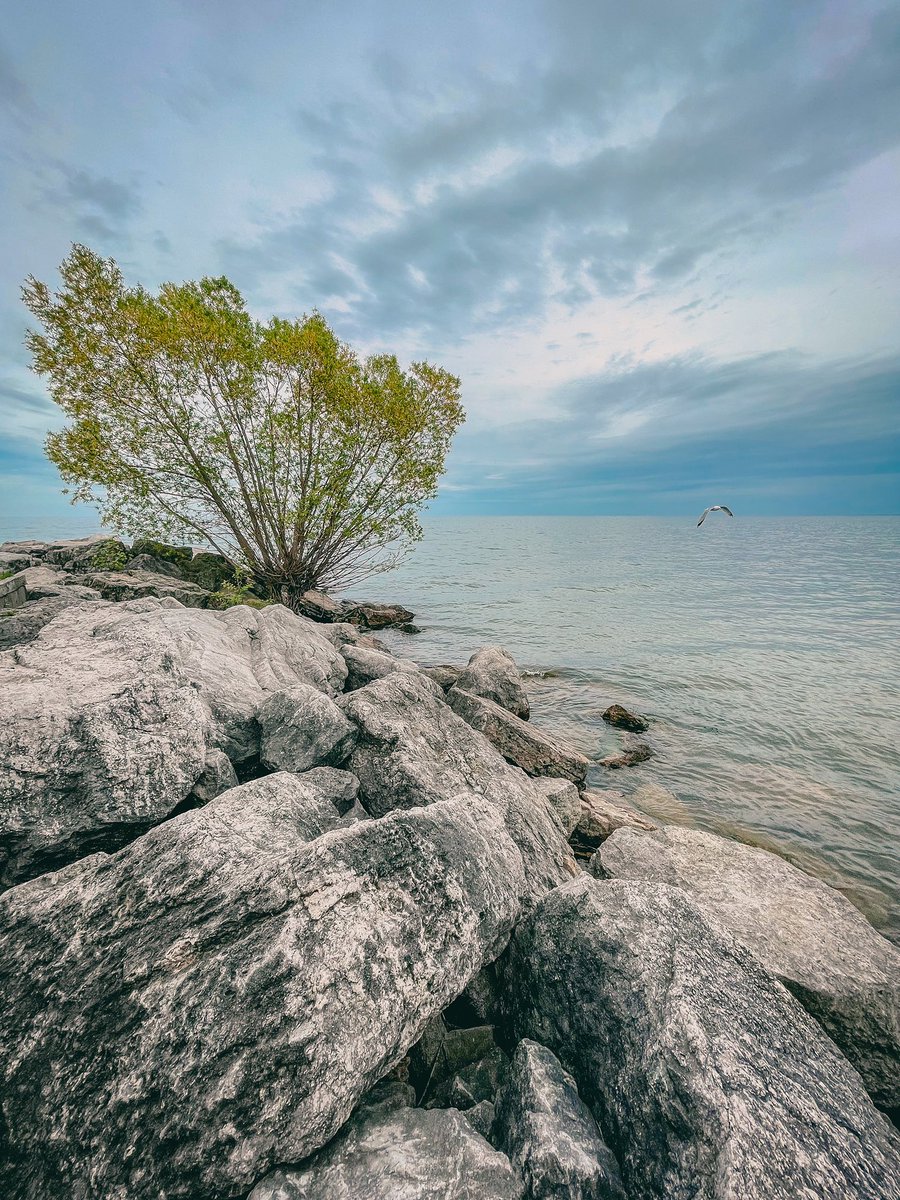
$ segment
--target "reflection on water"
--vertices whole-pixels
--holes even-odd
[[[673,790],[699,826],[776,850],[841,889],[879,925],[900,941],[900,744],[898,738],[900,520],[893,518],[737,518],[697,528],[691,520],[646,518],[477,518],[432,520],[420,547],[402,567],[363,589],[373,599],[398,600],[415,610],[421,636],[391,635],[404,654],[424,662],[464,662],[474,647],[491,641],[505,645],[527,671],[534,720],[568,738],[595,761],[621,746],[623,735],[603,724],[600,714],[615,700],[650,717],[653,760],[612,777],[599,766],[590,771],[591,785],[632,790],[653,779]]]

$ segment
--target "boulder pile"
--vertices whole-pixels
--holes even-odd
[[[424,668],[391,654],[360,628],[378,628],[378,614],[349,624],[345,607],[312,619],[275,604],[214,609],[167,590],[130,597],[111,576],[142,574],[214,592],[216,564],[172,547],[87,542],[8,544],[1,550],[34,594],[9,622],[42,605],[0,657],[0,1196],[18,1200],[661,1200],[679,1196],[718,1200],[900,1200],[900,1139],[887,1115],[898,1107],[900,956],[838,893],[765,852],[649,818],[624,794],[585,789],[590,759],[531,723],[527,693],[513,659],[499,647],[484,647],[463,667]]]

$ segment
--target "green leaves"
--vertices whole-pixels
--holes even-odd
[[[206,541],[287,598],[310,587],[342,587],[388,567],[421,535],[416,510],[435,493],[452,437],[464,418],[457,377],[424,361],[403,371],[394,355],[376,355],[363,362],[338,338],[318,311],[297,321],[254,322],[238,290],[224,277],[163,286],[155,297],[140,287],[128,288],[117,265],[76,244],[60,269],[62,287],[55,293],[34,278],[27,279],[22,297],[42,329],[27,336],[35,371],[47,379],[51,394],[71,423],[47,438],[46,451],[77,499],[97,502],[107,525],[130,534]]]

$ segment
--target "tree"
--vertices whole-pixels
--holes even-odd
[[[374,355],[363,361],[334,334],[318,311],[296,322],[274,318],[264,324],[252,319],[238,290],[224,277],[162,286],[156,296],[141,287],[127,287],[117,264],[75,244],[60,268],[62,287],[55,293],[31,276],[23,286],[23,299],[44,330],[26,335],[36,373],[47,378],[51,395],[71,422],[47,437],[46,450],[76,501],[94,502],[107,526],[133,536],[204,541],[291,605],[307,588],[342,588],[394,565],[421,535],[417,511],[435,493],[452,437],[464,418],[457,377],[424,361],[402,370],[393,354]]]

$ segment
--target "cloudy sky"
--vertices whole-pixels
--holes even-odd
[[[872,0],[554,0],[439,3],[427,0],[93,0],[86,6],[63,0],[1,1],[0,56],[0,513],[65,514],[56,474],[42,459],[41,438],[57,419],[20,346],[26,319],[17,291],[27,273],[49,280],[75,239],[119,260],[130,280],[147,284],[225,273],[242,289],[256,315],[297,315],[316,306],[358,349],[431,359],[461,375],[469,421],[458,439],[435,511],[443,513],[686,513],[719,501],[747,513],[884,513],[900,511],[900,6]]]

